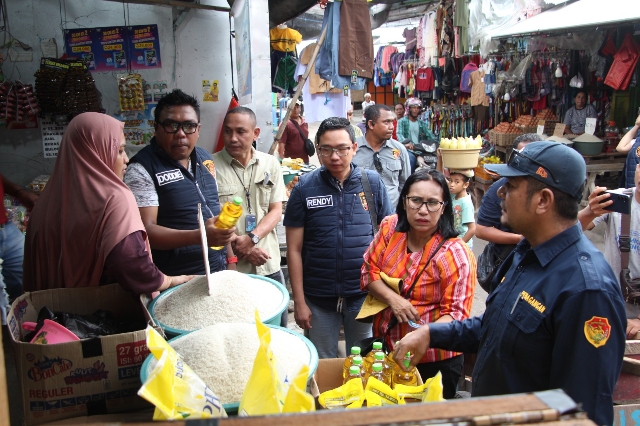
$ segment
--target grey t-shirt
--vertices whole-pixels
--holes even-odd
[[[127,167],[124,178],[124,182],[132,192],[139,208],[146,207],[159,207],[159,202],[158,195],[152,178],[144,167],[138,163],[130,163]],[[190,159],[186,169],[191,170],[191,163]]]
[[[575,134],[579,134],[584,133],[585,130],[586,118],[597,118],[597,112],[594,106],[588,103],[583,109],[579,110],[574,107],[570,108],[565,115],[564,124],[571,128],[571,132]]]
[[[606,228],[604,242],[604,254],[605,258],[612,268],[617,278],[619,279],[621,268],[621,261],[618,243],[621,231],[621,214],[612,212],[596,218],[593,222],[596,225],[603,222],[606,224]],[[630,274],[631,278],[640,278],[640,205],[634,196],[631,208],[630,229],[630,243],[629,264]]]

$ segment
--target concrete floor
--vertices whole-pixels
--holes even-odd
[[[20,396],[15,365],[15,361],[10,344],[10,340],[6,326],[3,326],[2,332],[2,336],[6,367],[10,409],[11,426],[20,426],[22,423],[22,404]],[[479,286],[477,286],[472,309],[472,315],[478,315],[484,312],[487,293]],[[604,231],[604,225],[601,225],[592,231],[586,231],[585,233],[598,249],[603,251]],[[481,254],[486,244],[485,241],[473,238],[473,251],[476,257]],[[289,312],[289,328],[299,332],[303,332],[295,323],[293,312]],[[314,139],[317,130],[320,123],[309,123],[310,139]],[[345,352],[344,339],[339,342],[339,355],[344,356]],[[354,114],[353,125],[361,120],[361,111],[355,111]],[[310,158],[310,163],[319,166],[317,155]]]

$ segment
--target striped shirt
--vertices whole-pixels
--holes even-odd
[[[459,238],[453,238],[446,242],[435,255],[421,276],[412,293],[410,301],[416,309],[424,323],[431,323],[448,314],[456,320],[462,320],[469,317],[476,283],[476,259],[466,244]],[[409,253],[407,249],[407,234],[395,231],[398,215],[392,215],[383,220],[377,233],[364,255],[364,261],[361,271],[361,290],[368,291],[369,283],[381,279],[380,272],[385,272],[388,276],[403,279],[401,294],[404,296],[411,286],[417,274],[421,271],[432,252],[438,247],[443,237],[439,232],[427,243],[422,251]],[[374,317],[373,328],[373,336],[383,336],[393,314],[391,309],[386,309]],[[452,358],[460,353],[436,349],[428,349],[420,362],[432,362]],[[412,329],[405,323],[395,326],[385,339],[390,348]]]

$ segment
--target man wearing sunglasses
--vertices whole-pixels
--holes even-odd
[[[214,228],[215,218],[220,212],[215,171],[211,155],[203,149],[196,147],[200,128],[200,111],[197,99],[177,89],[162,98],[155,109],[155,135],[147,146],[131,159],[124,180],[134,194],[148,235],[154,262],[163,273],[170,275],[205,274],[205,266],[202,254],[201,241],[197,218],[198,204],[201,205],[209,246],[226,246],[235,236],[235,227],[227,230]],[[210,272],[226,269],[226,250],[208,250]]]
[[[411,364],[417,363],[428,347],[477,353],[477,361],[474,367],[472,397],[562,389],[587,412],[589,418],[599,425],[613,424],[613,391],[621,369],[625,346],[625,305],[617,279],[604,257],[583,234],[577,219],[586,176],[585,160],[576,151],[562,144],[547,141],[529,143],[522,152],[514,151],[507,165],[484,165],[488,169],[508,179],[498,192],[502,200],[502,222],[524,238],[499,268],[493,280],[483,316],[447,323],[429,324],[406,336],[395,349],[396,361],[409,351],[413,356]]]
[[[355,320],[366,295],[360,288],[360,270],[363,260],[363,255],[375,235],[372,212],[376,214],[375,227],[392,212],[385,187],[377,173],[365,170],[351,163],[357,146],[352,127],[346,118],[331,117],[323,121],[319,127],[316,137],[318,154],[322,161],[322,167],[301,177],[299,183],[293,188],[287,206],[283,223],[286,228],[287,260],[293,293],[295,320],[300,327],[306,330],[310,339],[316,347],[320,358],[336,358],[340,328],[344,325],[346,346],[350,348],[354,342],[371,336],[371,324],[365,324]],[[366,182],[362,180],[366,172],[370,189],[365,193]]]
[[[365,136],[357,139],[358,149],[353,161],[362,168],[376,171],[380,174],[387,189],[392,208],[395,209],[399,199],[399,195],[407,178],[411,173],[411,166],[408,152],[402,144],[392,139],[394,128],[395,115],[389,106],[381,105],[369,105],[364,114],[365,122],[367,129]]]

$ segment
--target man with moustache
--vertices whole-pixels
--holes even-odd
[[[148,146],[137,153],[130,161],[124,180],[135,196],[149,240],[154,262],[165,275],[205,275],[205,266],[202,253],[201,238],[198,226],[198,203],[201,207],[209,246],[226,246],[235,236],[235,227],[228,229],[219,229],[214,226],[220,207],[215,176],[210,170],[213,163],[211,156],[206,150],[195,146],[199,137],[200,125],[200,109],[197,99],[177,89],[162,98],[155,109],[155,135]],[[222,270],[226,268],[226,250],[213,250],[209,248],[208,254],[211,273]]]

